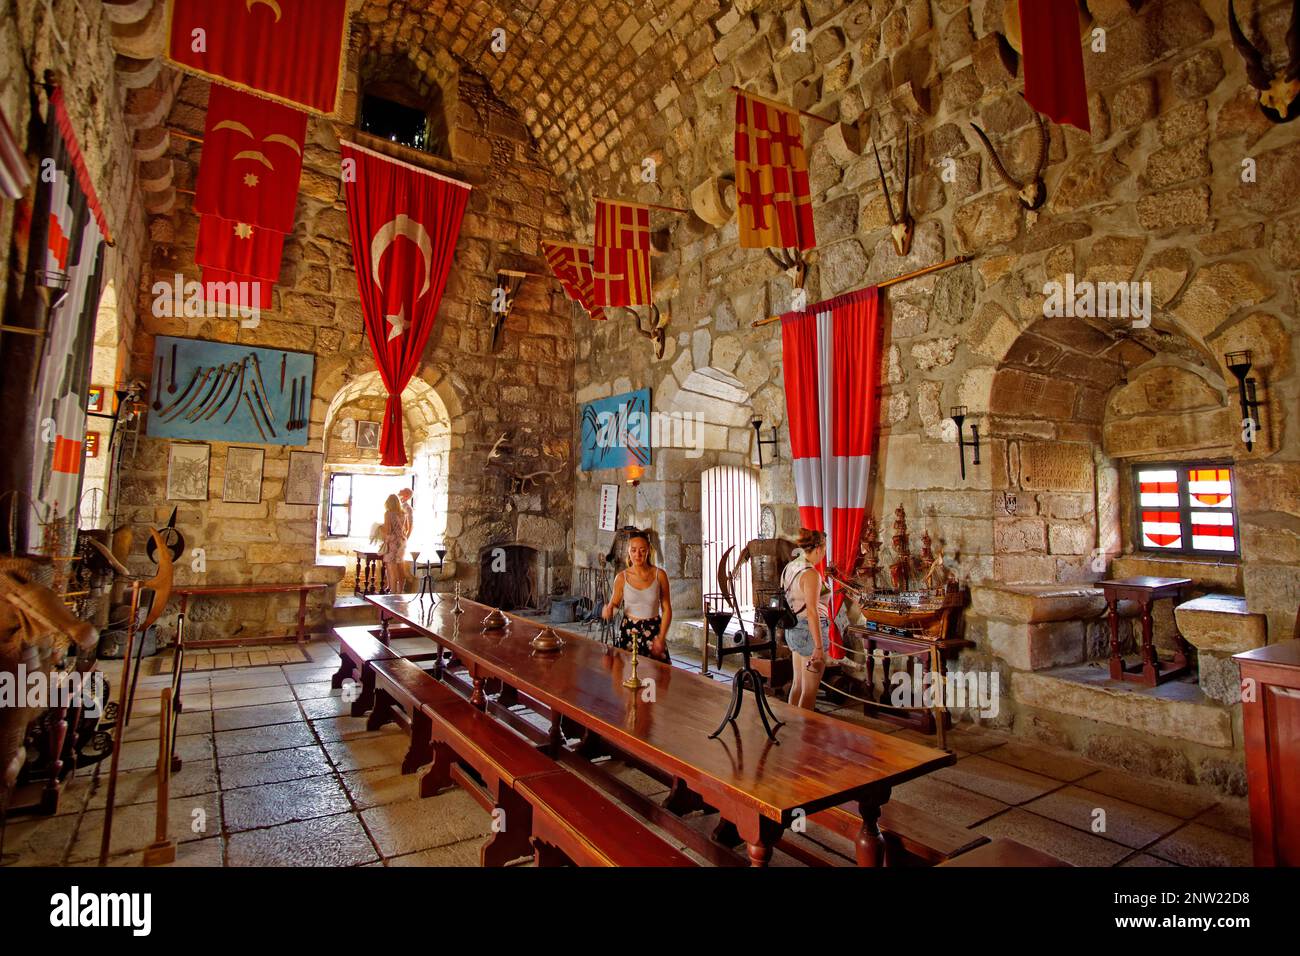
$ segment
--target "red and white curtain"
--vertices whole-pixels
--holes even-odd
[[[825,532],[830,562],[847,573],[855,564],[867,500],[873,439],[879,416],[880,322],[879,290],[873,286],[810,306],[806,311],[788,313],[782,317],[783,372],[793,460],[796,497],[802,526]],[[832,623],[830,657],[843,658],[841,638]],[[831,608],[832,621],[842,601],[842,594],[833,589]]]
[[[381,431],[381,463],[386,466],[406,466],[400,395],[420,364],[444,292],[470,190],[466,184],[396,160],[345,141],[341,145],[353,261],[368,339],[388,395]]]

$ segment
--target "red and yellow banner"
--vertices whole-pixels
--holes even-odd
[[[603,199],[596,199],[595,241],[593,256],[594,301],[597,306],[618,306],[649,305],[653,301],[650,268],[650,211],[647,205]]]
[[[807,160],[802,140],[799,112],[792,108],[746,93],[737,93],[734,148],[739,232],[739,246],[746,248],[813,248],[815,243]]]
[[[542,241],[542,249],[553,273],[570,299],[579,303],[590,315],[593,320],[606,320],[603,309],[595,304],[595,294],[593,268],[593,246],[551,241]]]

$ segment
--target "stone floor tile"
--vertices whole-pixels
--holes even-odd
[[[1134,849],[1142,849],[1181,826],[1183,821],[1179,818],[1136,804],[1074,786],[1069,786],[1023,805],[1026,810],[1084,831],[1093,832]],[[1093,829],[1103,821],[1094,813],[1097,809],[1105,810],[1103,831]]]
[[[959,760],[956,765],[933,772],[932,777],[1013,805],[1027,802],[1061,786],[1060,782],[1048,777],[992,760],[980,755],[974,755]]]
[[[1251,841],[1193,822],[1179,829],[1147,849],[1149,854],[1184,866],[1195,867],[1245,867],[1254,865]]]
[[[305,720],[290,724],[278,724],[215,733],[217,753],[221,759],[247,753],[288,749],[315,744],[316,740]]]
[[[213,729],[218,732],[302,721],[304,717],[297,701],[285,702],[224,709],[213,712]]]
[[[188,842],[219,834],[220,826],[218,793],[211,793],[171,799],[168,809],[168,834],[179,843]],[[111,855],[142,849],[154,841],[156,833],[156,808],[153,803],[114,808]],[[72,863],[98,859],[105,814],[103,810],[88,810],[82,817],[68,860]],[[197,822],[203,828],[197,831],[193,828]],[[201,815],[195,816],[195,810],[202,811]]]
[[[1078,830],[1020,809],[1014,808],[971,829],[991,838],[1005,837],[1035,848],[1076,866],[1112,866],[1131,853],[1128,848],[1098,836]]]
[[[211,699],[211,709],[216,710],[227,708],[242,707],[280,702],[292,701],[296,699],[289,685],[282,684],[277,686],[271,686],[242,689],[213,689]]]
[[[182,768],[171,775],[169,790],[171,797],[184,797],[213,792],[219,790],[215,759],[191,760],[183,759]],[[157,798],[157,774],[154,768],[119,772],[115,796],[116,807],[144,803],[153,804]],[[108,767],[105,762],[89,796],[87,809],[102,809],[106,806]]]
[[[10,819],[6,825],[4,848],[3,864],[7,866],[56,866],[62,863],[77,829],[79,817],[75,814],[49,817],[15,817]]]
[[[409,742],[404,734],[395,733],[342,741],[328,741],[323,745],[332,763],[340,772],[369,769],[375,767],[400,766],[409,748]]]
[[[1068,753],[1014,741],[984,751],[982,756],[1064,782],[1074,782],[1085,776],[1094,773],[1099,769],[1096,765]]]
[[[330,681],[315,681],[306,683],[292,684],[291,687],[296,697],[300,700],[304,700],[337,696],[341,697],[341,690],[332,687]]]
[[[1117,865],[1120,867],[1130,868],[1143,867],[1176,867],[1176,864],[1157,858],[1145,853],[1137,853]]]
[[[342,740],[352,740],[394,733],[402,735],[406,739],[403,730],[392,724],[387,724],[379,730],[371,731],[366,730],[367,717],[329,716],[310,720],[310,726],[322,742],[334,742]]]
[[[287,665],[282,668],[288,682],[292,685],[298,685],[324,682],[328,683],[337,670],[337,666],[331,667],[313,662],[309,664]]]
[[[931,774],[905,783],[892,789],[891,802],[896,801],[926,812],[957,826],[968,827],[1005,811],[1008,805],[1000,801],[937,779]]]
[[[480,867],[480,850],[486,838],[481,836],[467,840],[391,858],[386,861],[389,867]]]
[[[186,711],[177,716],[177,737],[205,734],[211,734],[213,727],[212,713],[208,710],[193,712]],[[160,725],[156,714],[150,720],[138,714],[133,714],[131,723],[123,732],[123,743],[140,740],[157,740],[160,735]]]
[[[333,772],[333,768],[324,750],[318,744],[303,747],[259,753],[249,753],[221,759],[218,765],[221,784],[224,790],[304,778]]]
[[[365,770],[347,772],[340,775],[345,788],[358,809],[368,809],[375,806],[407,801],[418,795],[419,773],[403,775],[397,765],[370,768]]]
[[[341,691],[335,691],[329,696],[318,697],[300,701],[301,708],[309,719],[315,720],[326,718],[350,716],[351,708],[351,702],[344,700]]]
[[[123,743],[120,748],[119,763],[119,771],[156,768],[158,762],[160,741],[156,738],[152,740],[141,740]],[[190,761],[210,761],[214,756],[212,736],[204,734],[176,738],[174,753],[181,757],[183,762]],[[103,765],[106,773],[111,758],[106,758]]]
[[[201,867],[208,868],[224,866],[224,838],[219,835],[198,840],[177,844],[175,861],[161,866],[168,867]],[[135,867],[142,866],[143,850],[110,857],[108,867]]]
[[[215,672],[210,678],[210,687],[213,692],[281,686],[287,686],[288,680],[276,667],[258,667],[245,670],[238,669]]]
[[[440,847],[490,833],[491,817],[463,790],[455,788],[434,797],[378,806],[361,812],[361,817],[383,856],[387,858],[436,847]]]
[[[1007,742],[1012,739],[1008,733],[973,723],[957,722],[946,733],[948,745],[954,749],[973,754],[978,754]]]
[[[1076,785],[1183,818],[1190,819],[1219,801],[1217,797],[1189,786],[1181,786],[1113,769],[1105,769],[1075,781]]]
[[[342,867],[363,865],[378,860],[378,855],[356,813],[342,813],[336,815],[233,834],[228,838],[227,861],[228,866],[291,866]]]
[[[1247,840],[1251,839],[1251,829],[1249,807],[1246,801],[1229,800],[1225,799],[1194,818],[1194,822]]]
[[[224,791],[222,795],[223,818],[226,832],[231,833],[348,812],[353,808],[336,775],[330,774],[301,779]]]

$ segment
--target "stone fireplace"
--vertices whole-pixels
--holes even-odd
[[[549,591],[549,563],[547,553],[525,544],[516,542],[487,545],[479,553],[479,588],[476,599],[482,603],[505,610],[543,610]]]

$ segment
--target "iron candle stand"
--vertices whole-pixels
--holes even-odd
[[[755,432],[756,448],[759,468],[763,467],[762,448],[763,445],[771,445],[775,450],[779,445],[777,427],[774,425],[771,430],[771,437],[764,439],[761,434],[761,428],[764,421],[760,418],[755,418],[751,422]],[[775,451],[772,458],[775,459]]]
[[[1248,433],[1251,437],[1244,441],[1247,450],[1252,450],[1254,442],[1253,437],[1259,426],[1255,411],[1261,404],[1256,398],[1255,378],[1248,377],[1253,366],[1252,353],[1247,350],[1226,353],[1225,358],[1228,369],[1232,372],[1238,383],[1240,404],[1243,423],[1250,422]]]

